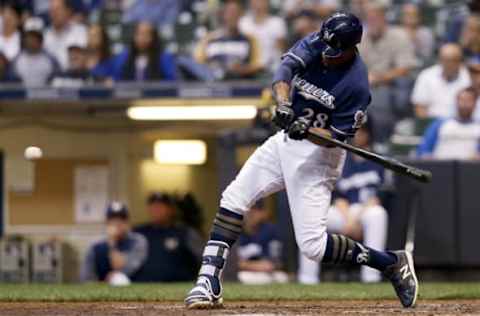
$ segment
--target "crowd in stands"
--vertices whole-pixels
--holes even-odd
[[[389,141],[397,122],[403,119],[437,120],[455,117],[457,93],[472,84],[478,94],[480,82],[474,78],[480,67],[480,1],[474,0],[438,7],[449,17],[441,19],[441,13],[426,23],[425,14],[436,10],[421,1],[402,2],[374,0],[341,1],[337,0],[292,0],[282,1],[256,0],[195,1],[99,0],[2,0],[0,19],[0,82],[22,84],[28,87],[51,85],[55,87],[76,87],[92,84],[112,85],[118,81],[158,81],[195,80],[202,81],[259,79],[267,83],[280,60],[281,55],[299,39],[319,29],[323,18],[338,10],[349,10],[358,15],[364,23],[365,33],[359,49],[368,67],[372,94],[370,116],[375,125],[374,142],[383,145]],[[109,22],[108,16],[116,12],[119,16],[114,23]],[[473,113],[473,120],[480,120],[480,106]],[[182,25],[191,25],[187,31]],[[192,33],[190,39],[185,33]]]

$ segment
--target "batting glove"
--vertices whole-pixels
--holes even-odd
[[[310,121],[302,117],[300,117],[291,124],[288,130],[288,134],[291,139],[296,140],[302,140],[308,137],[308,130],[310,125]]]
[[[283,129],[288,129],[294,118],[295,114],[292,108],[291,107],[291,103],[286,102],[284,103],[278,104],[275,110],[274,116],[272,120],[277,126]]]

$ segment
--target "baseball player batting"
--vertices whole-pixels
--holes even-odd
[[[299,41],[285,54],[273,80],[273,90],[277,105],[273,121],[283,130],[271,137],[253,153],[234,180],[222,194],[219,210],[214,221],[209,240],[204,250],[202,263],[196,283],[185,299],[186,306],[191,309],[219,307],[223,303],[221,279],[230,249],[241,233],[244,215],[257,200],[286,188],[297,243],[301,252],[312,260],[331,263],[365,265],[378,270],[391,282],[403,307],[414,307],[417,298],[418,286],[412,255],[405,251],[379,251],[365,246],[342,235],[326,233],[327,212],[330,206],[332,189],[342,170],[346,154],[344,149],[326,144],[320,146],[307,140],[309,128],[343,141],[352,137],[365,120],[365,112],[370,102],[370,96],[367,69],[355,46],[360,43],[363,29],[358,17],[348,13],[336,13],[325,21],[320,30]]]

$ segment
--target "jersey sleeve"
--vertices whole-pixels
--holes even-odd
[[[361,127],[366,121],[367,117],[366,112],[367,108],[371,101],[371,97],[369,92],[358,89],[351,92],[353,93],[345,97],[337,104],[335,109],[332,113],[331,120],[330,129],[333,133],[334,138],[345,139],[354,136],[357,129]]]
[[[316,33],[312,33],[299,41],[290,49],[282,56],[282,60],[285,59],[290,58],[294,60],[299,63],[302,68],[306,68],[308,64],[312,62],[316,58],[320,56],[321,50],[318,46],[317,42],[319,42]]]
[[[274,75],[273,84],[280,81],[290,82],[295,74],[305,71],[309,63],[311,63],[315,58],[319,56],[321,49],[318,48],[316,43],[317,41],[315,33],[313,33],[299,41],[281,57],[281,63]]]

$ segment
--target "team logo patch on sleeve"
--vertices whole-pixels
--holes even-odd
[[[355,129],[359,129],[362,125],[366,123],[367,119],[367,116],[365,112],[360,110],[359,110],[355,113],[354,118],[354,123],[352,127]]]

